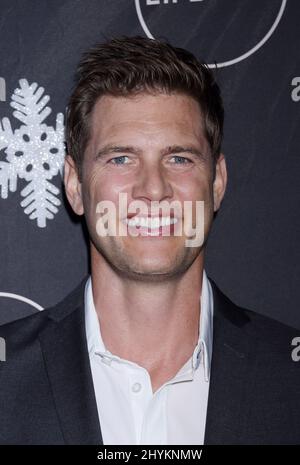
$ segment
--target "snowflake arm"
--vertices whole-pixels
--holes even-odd
[[[20,87],[15,90],[10,104],[15,110],[12,115],[24,124],[27,125],[36,125],[43,122],[51,112],[51,108],[46,106],[46,105],[51,98],[47,95],[41,98],[44,92],[44,87],[38,87],[37,82],[30,85],[26,79],[22,79],[19,81]]]
[[[17,188],[17,181],[18,171],[13,163],[11,163],[0,161],[0,194],[5,200],[8,196],[8,191],[15,192]],[[14,143],[14,136],[9,119],[7,118],[3,118],[0,127],[0,150],[7,148],[9,145]]]
[[[21,196],[25,198],[20,203],[24,209],[24,213],[28,215],[30,219],[37,219],[38,226],[42,228],[46,227],[46,219],[53,219],[58,210],[57,206],[61,204],[60,200],[56,197],[59,193],[59,189],[55,186],[45,179],[37,185],[37,182],[31,181],[21,192]]]

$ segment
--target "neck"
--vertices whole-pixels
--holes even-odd
[[[200,299],[202,288],[203,266],[203,252],[197,257],[187,271],[178,277],[164,280],[162,275],[159,282],[153,282],[136,280],[122,276],[114,270],[100,254],[94,251],[91,255],[91,274],[94,304],[100,322],[101,334],[105,347],[115,355],[139,364],[150,372],[167,367],[174,375],[183,364],[190,358],[197,343],[199,335]]]

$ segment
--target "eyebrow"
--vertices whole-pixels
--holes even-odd
[[[106,145],[98,151],[96,155],[96,160],[104,156],[108,155],[112,153],[131,153],[139,155],[143,152],[139,148],[132,146],[107,145]],[[205,159],[208,157],[202,151],[192,146],[187,146],[173,145],[167,147],[161,151],[161,155],[165,155],[181,153],[189,153],[196,156],[201,159]]]

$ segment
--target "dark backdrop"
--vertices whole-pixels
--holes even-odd
[[[299,156],[300,56],[300,2],[296,0],[135,0],[0,0],[0,114],[2,122],[0,135],[0,323],[15,319],[60,301],[88,271],[88,255],[81,222],[75,220],[67,206],[62,191],[61,167],[63,160],[63,115],[72,86],[75,67],[82,52],[94,43],[119,35],[140,35],[168,39],[175,45],[185,47],[210,64],[218,63],[217,78],[222,88],[225,107],[225,135],[223,148],[227,161],[229,176],[227,191],[209,238],[206,254],[206,270],[224,292],[236,303],[300,328],[299,237],[300,164]],[[51,100],[41,100],[48,94]]]

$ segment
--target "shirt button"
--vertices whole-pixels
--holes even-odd
[[[140,391],[142,387],[140,383],[137,382],[133,384],[132,387],[132,391],[136,393]]]

